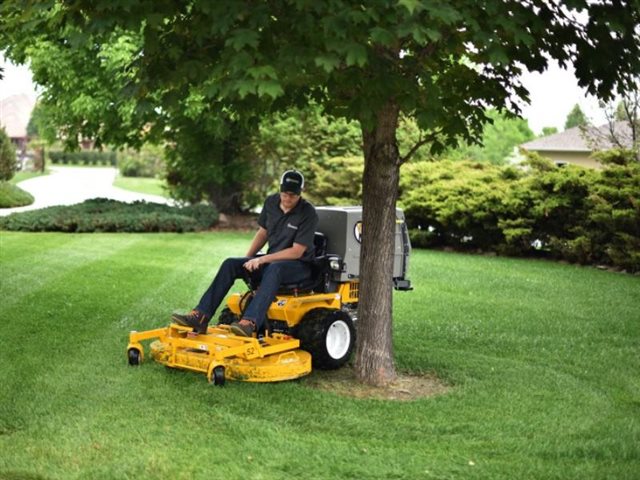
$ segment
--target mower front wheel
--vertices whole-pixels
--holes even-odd
[[[128,361],[129,365],[134,366],[136,366],[140,365],[141,361],[141,353],[139,349],[135,348],[129,348],[127,353],[128,357]]]
[[[319,308],[310,311],[306,314],[294,333],[301,343],[301,348],[311,354],[314,368],[326,370],[341,368],[349,359],[355,346],[356,333],[353,321],[345,311]]]
[[[225,366],[219,365],[212,369],[209,380],[213,385],[218,386],[224,386],[225,382]]]

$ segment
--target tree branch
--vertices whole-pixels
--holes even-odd
[[[401,165],[405,163],[416,153],[418,149],[426,144],[431,142],[435,140],[441,131],[436,131],[438,132],[433,132],[425,137],[421,137],[413,146],[408,153],[400,158],[399,164]]]

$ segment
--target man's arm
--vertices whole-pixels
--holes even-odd
[[[259,228],[255,235],[247,252],[246,257],[254,257],[266,243],[268,238],[267,230],[263,227],[259,227]]]
[[[250,271],[256,270],[260,265],[281,260],[296,260],[302,257],[307,248],[306,246],[298,243],[294,243],[293,246],[271,254],[265,255],[251,259],[244,264],[244,268]]]

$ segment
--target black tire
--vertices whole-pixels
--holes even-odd
[[[130,348],[127,353],[128,355],[128,362],[130,366],[137,366],[140,364],[141,352],[136,348]]]
[[[343,366],[349,359],[355,346],[356,334],[355,328],[351,318],[345,311],[320,308],[308,312],[294,331],[293,335],[300,340],[302,349],[312,354],[312,364],[314,368],[325,370],[337,369]]]
[[[213,369],[212,376],[212,381],[215,386],[220,386],[220,387],[224,386],[225,382],[225,368],[222,366],[218,366]]]
[[[237,322],[240,318],[235,314],[227,307],[221,311],[221,312],[218,319],[218,324],[223,325],[229,325],[234,322]]]

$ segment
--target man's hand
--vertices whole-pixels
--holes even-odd
[[[259,269],[261,265],[277,261],[288,260],[297,260],[303,255],[306,250],[306,246],[296,243],[294,243],[292,247],[287,248],[278,252],[264,255],[252,258],[243,264],[243,267],[247,270],[251,272]]]
[[[261,260],[260,262],[261,257],[257,257],[249,260],[243,264],[243,267],[250,272],[257,270],[260,266],[261,264]]]

